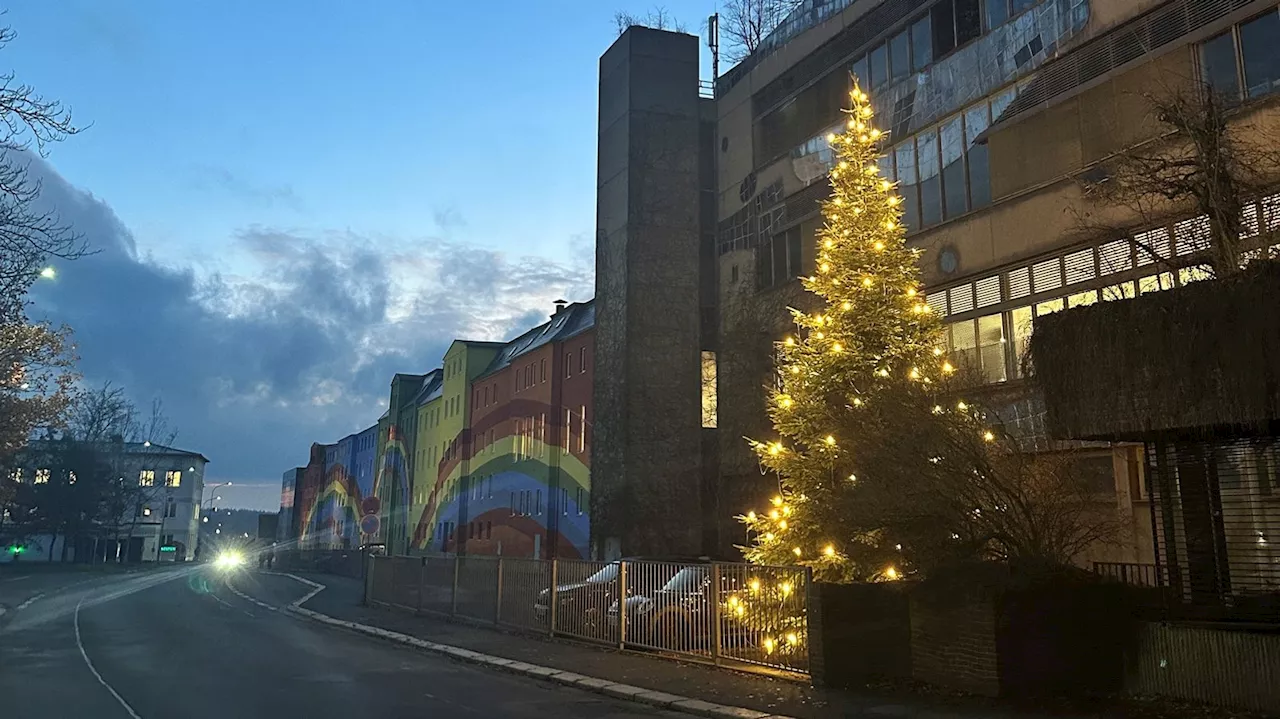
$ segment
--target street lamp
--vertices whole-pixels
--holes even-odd
[[[49,266],[44,268],[40,270],[39,276],[44,279],[55,279],[57,275],[56,269],[51,266]]]

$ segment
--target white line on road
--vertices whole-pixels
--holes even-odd
[[[23,575],[15,577],[7,578],[3,580],[0,580],[7,583],[21,581],[29,578],[33,575]]]
[[[36,601],[44,596],[44,593],[39,593],[24,601],[15,608],[15,611],[19,611],[25,609]]]
[[[81,606],[87,594],[82,596],[76,606],[74,614],[74,626],[76,643],[83,660],[96,679],[117,701],[124,709],[132,719],[142,719],[123,698],[102,676],[96,669],[88,656],[82,641],[79,618]]]
[[[250,596],[238,590],[232,585],[229,576],[225,583],[229,590],[240,598],[273,612],[278,610],[277,608]]]
[[[293,607],[299,607],[320,592],[324,590],[327,586],[292,574],[285,573],[284,575],[313,588],[312,591],[301,598],[291,603]]]

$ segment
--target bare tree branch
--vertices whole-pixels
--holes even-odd
[[[791,12],[802,4],[803,0],[728,0],[722,5],[720,26],[724,36],[725,57],[731,62],[737,62],[754,53],[760,46],[765,37],[783,21]]]

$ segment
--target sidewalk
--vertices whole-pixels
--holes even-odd
[[[1027,714],[987,700],[938,694],[929,695],[904,689],[852,693],[812,687],[802,683],[697,664],[650,657],[643,654],[457,622],[434,616],[417,616],[405,611],[360,606],[363,584],[358,580],[329,575],[297,574],[327,586],[304,604],[306,608],[337,619],[368,625],[459,648],[666,693],[676,694],[709,702],[802,719],[826,719],[834,717],[910,717],[922,719],[1031,719],[1043,717],[1129,716],[1121,709],[1113,713],[1037,710]]]

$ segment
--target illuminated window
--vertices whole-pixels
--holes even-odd
[[[50,478],[50,470],[46,468],[47,469],[36,469],[34,477],[34,484],[44,484],[49,482]]]
[[[1133,282],[1126,282],[1101,289],[1101,296],[1104,301],[1112,301],[1124,299],[1132,299],[1135,295],[1135,288]]]
[[[75,484],[77,480],[76,474],[74,470],[68,470],[68,484]]]
[[[1145,294],[1158,291],[1172,289],[1174,285],[1172,273],[1166,272],[1158,275],[1154,275],[1138,279],[1138,286],[1140,294]]]
[[[1071,308],[1082,306],[1092,305],[1097,302],[1097,291],[1089,291],[1073,294],[1067,298],[1067,306]]]
[[[1036,305],[1036,316],[1042,316],[1063,310],[1065,306],[1064,300],[1060,298],[1040,303]]]
[[[175,470],[170,470],[165,472],[165,487],[179,487],[181,484],[181,471]]]
[[[1013,336],[1014,371],[1016,376],[1022,376],[1024,372],[1024,363],[1028,350],[1033,327],[1032,307],[1016,307],[1011,313],[1011,324]]]
[[[1007,378],[1005,359],[1005,340],[1002,314],[996,314],[977,318],[978,347],[984,379],[988,382],[1004,382]]]
[[[1211,269],[1207,266],[1201,265],[1197,265],[1183,268],[1179,272],[1179,282],[1183,285],[1198,281],[1209,279],[1213,277]]]
[[[17,483],[21,483],[23,480],[23,470],[20,468],[15,468],[10,473],[10,478],[13,482]]]
[[[717,366],[715,353],[710,351],[702,351],[701,356],[701,390],[702,424],[703,428],[715,428],[717,424],[718,403],[717,398]]]

